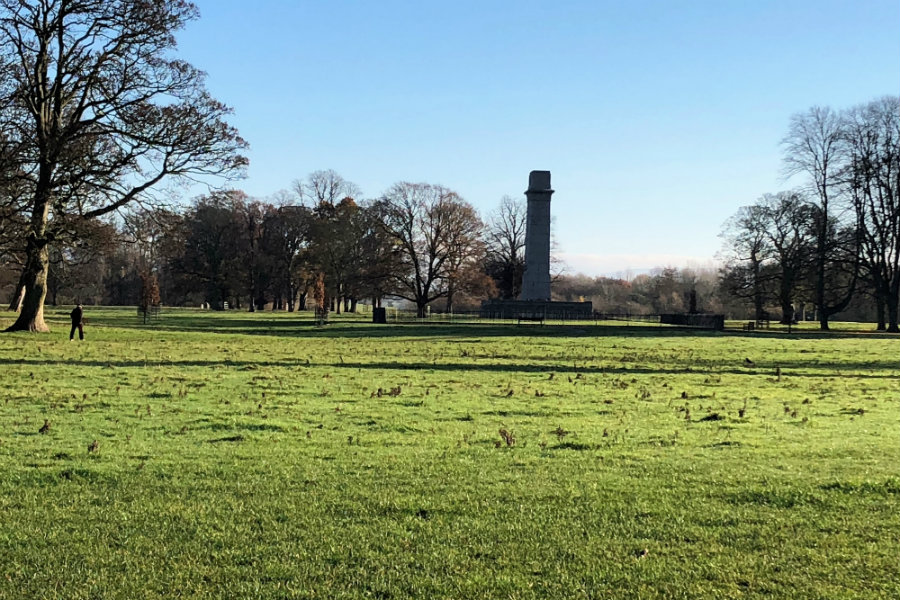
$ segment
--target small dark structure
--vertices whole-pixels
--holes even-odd
[[[725,319],[724,315],[705,314],[660,314],[660,323],[664,324],[705,329],[720,330],[724,330],[725,323]]]
[[[382,307],[377,307],[373,309],[373,317],[372,322],[375,324],[387,324],[387,317],[386,308]]]

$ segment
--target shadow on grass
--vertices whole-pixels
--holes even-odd
[[[796,332],[792,333],[780,332],[751,333],[733,330],[719,331],[652,325],[596,325],[592,323],[577,323],[540,326],[508,324],[462,323],[404,323],[384,325],[352,324],[339,323],[319,326],[311,320],[261,322],[250,319],[224,319],[220,321],[204,321],[200,323],[175,323],[147,326],[142,324],[108,323],[103,325],[153,333],[197,333],[322,339],[461,338],[471,338],[474,343],[479,337],[584,338],[618,337],[623,338],[724,338],[799,340],[824,339],[900,339],[900,335],[869,331]]]
[[[683,362],[673,361],[666,367],[629,366],[623,367],[606,367],[590,365],[574,366],[560,363],[550,364],[522,363],[437,363],[396,361],[363,363],[359,362],[318,362],[308,363],[306,359],[270,361],[234,360],[133,360],[119,361],[25,358],[0,358],[0,366],[16,365],[86,367],[104,368],[215,367],[236,368],[259,367],[290,368],[323,368],[357,370],[384,370],[450,372],[471,373],[477,372],[496,373],[563,373],[637,375],[724,374],[773,378],[773,367],[719,367],[715,365],[701,365],[688,361]],[[827,363],[778,362],[784,377],[837,377],[882,379],[887,378],[897,378],[900,365],[892,361],[879,361]],[[887,371],[883,373],[871,373],[874,371]]]
[[[194,332],[312,338],[351,338],[362,339],[458,337],[611,337],[678,337],[704,335],[723,335],[718,332],[655,326],[606,326],[589,323],[578,323],[540,326],[490,323],[396,323],[385,325],[374,325],[359,323],[336,323],[320,326],[309,320],[285,321],[258,321],[251,319],[224,319],[195,323],[180,323],[162,324],[150,327],[139,324],[115,324],[119,327],[164,332]]]

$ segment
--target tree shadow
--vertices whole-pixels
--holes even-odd
[[[460,362],[387,361],[377,362],[310,362],[306,359],[290,360],[208,360],[123,360],[117,361],[28,358],[0,358],[0,365],[60,366],[96,368],[136,368],[195,367],[206,368],[221,367],[243,369],[263,367],[286,368],[328,368],[336,370],[379,370],[474,373],[554,373],[632,375],[685,375],[722,374],[769,378],[775,377],[775,364],[764,367],[701,365],[691,361],[670,361],[670,366],[628,366],[608,367],[592,365],[572,366],[568,364],[541,364],[521,362],[508,363]],[[796,361],[784,361],[776,363],[785,379],[796,377],[838,377],[870,379],[893,379],[900,376],[900,364],[886,360],[818,363],[813,364]],[[871,371],[886,371],[877,374]]]
[[[134,330],[176,332],[195,332],[303,338],[350,338],[367,339],[417,337],[424,338],[447,337],[633,337],[643,338],[728,337],[747,339],[900,339],[900,335],[881,332],[840,330],[823,332],[817,331],[758,330],[753,332],[731,329],[721,331],[653,324],[630,324],[612,325],[586,321],[546,324],[486,321],[445,322],[427,321],[396,322],[383,325],[377,325],[358,320],[340,320],[323,325],[306,316],[297,318],[235,317],[228,313],[216,314],[205,313],[201,316],[179,315],[148,325],[136,321],[116,322],[108,325]]]

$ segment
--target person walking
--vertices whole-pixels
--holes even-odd
[[[70,342],[74,339],[76,328],[78,331],[80,340],[84,340],[83,325],[83,308],[81,303],[78,303],[71,313],[70,316],[72,325],[70,333]]]

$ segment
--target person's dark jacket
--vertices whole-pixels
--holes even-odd
[[[83,318],[83,310],[81,306],[76,306],[73,310],[70,315],[72,324],[77,325],[82,324]]]

